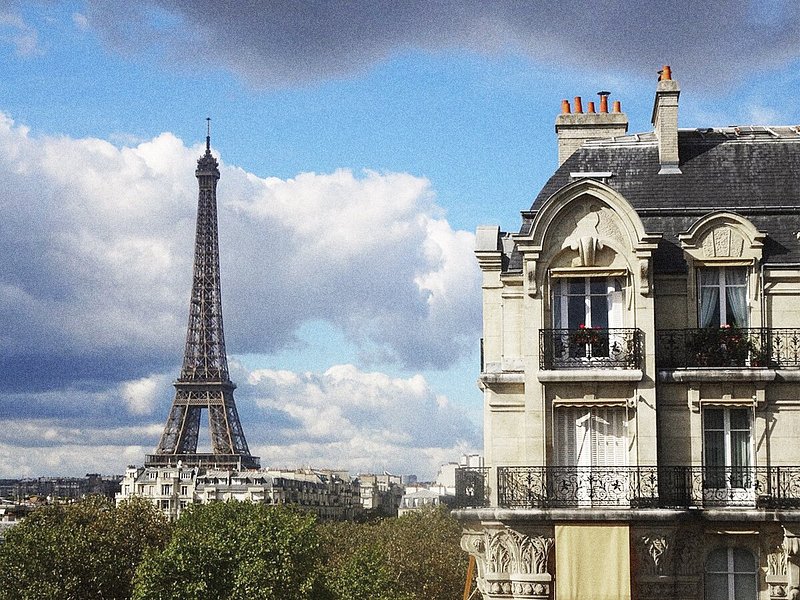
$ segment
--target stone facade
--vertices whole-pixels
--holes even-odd
[[[349,520],[361,512],[358,482],[334,472],[305,470],[283,471],[266,469],[250,470],[225,470],[176,465],[169,467],[128,467],[116,498],[120,502],[132,496],[139,496],[149,499],[171,519],[176,519],[189,505],[231,500],[269,504],[292,504],[313,513],[323,520]]]
[[[456,484],[464,508],[455,514],[465,523],[462,547],[476,559],[479,588],[485,599],[672,598],[791,598],[800,595],[800,403],[800,265],[800,136],[795,128],[765,127],[677,130],[679,86],[666,68],[656,88],[652,132],[599,140],[593,128],[579,147],[570,150],[513,235],[492,226],[478,228],[475,253],[483,275],[483,360],[479,384],[484,394],[484,469],[462,469]],[[604,528],[627,541],[609,551],[623,562],[612,583],[595,573],[591,545],[602,538]],[[593,543],[574,533],[586,525],[595,526]]]

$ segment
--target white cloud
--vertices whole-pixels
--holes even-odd
[[[161,376],[150,376],[135,380],[124,382],[120,387],[121,396],[127,405],[128,410],[131,414],[138,415],[144,415],[151,414],[163,389],[168,389],[168,383],[165,377]]]
[[[251,372],[246,385],[240,387],[240,398],[245,397],[262,410],[250,416],[256,422],[245,430],[251,445],[262,455],[262,463],[278,467],[288,465],[307,465],[346,468],[354,472],[387,471],[416,474],[432,479],[441,463],[458,459],[461,453],[479,446],[477,430],[462,411],[434,392],[422,376],[394,377],[378,372],[366,372],[351,365],[337,365],[322,373],[301,373],[264,369]]]
[[[26,22],[17,14],[0,10],[0,42],[8,44],[14,47],[16,56],[27,57],[38,55],[44,53],[39,44],[37,30]]]

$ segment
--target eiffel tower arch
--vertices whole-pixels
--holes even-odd
[[[220,277],[216,188],[220,175],[217,161],[210,152],[210,130],[206,140],[205,154],[198,160],[196,172],[199,188],[193,273],[188,325],[182,369],[175,384],[176,392],[161,439],[154,454],[146,456],[145,467],[152,467],[178,464],[223,468],[254,469],[259,468],[259,458],[251,455],[248,447],[235,404],[233,392],[236,386],[230,381],[224,339]],[[209,435],[211,444],[211,453],[197,453],[203,410],[208,410]]]

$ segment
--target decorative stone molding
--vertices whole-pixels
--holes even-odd
[[[671,574],[673,537],[672,533],[656,532],[650,532],[646,534],[639,536],[637,547],[639,555],[641,571],[643,575],[664,575]]]
[[[679,235],[681,246],[691,257],[694,261],[722,264],[727,260],[743,264],[751,263],[760,259],[765,235],[756,229],[748,219],[731,212],[720,211],[711,213],[699,219],[684,233]]]
[[[504,598],[515,599],[545,600],[550,598],[552,578],[549,572],[549,562],[554,542],[553,536],[538,532],[528,534],[520,532],[498,523],[488,524],[480,531],[469,530],[462,533],[461,548],[475,557],[477,568],[478,589],[487,600]]]

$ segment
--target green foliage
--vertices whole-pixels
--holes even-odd
[[[315,600],[320,596],[315,592],[320,564],[320,552],[315,517],[288,507],[232,502],[192,506],[182,514],[175,526],[172,539],[163,551],[148,553],[136,574],[133,599],[140,600]]]
[[[48,506],[38,509],[7,533],[6,542],[0,548],[0,600],[121,600],[130,598],[132,577],[145,549],[163,547],[169,536],[169,527],[161,513],[149,502],[136,498],[127,501],[116,507],[107,499],[95,496],[74,504]]]
[[[461,526],[444,509],[432,508],[409,513],[397,519],[386,519],[374,524],[328,523],[320,525],[326,558],[325,575],[327,586],[335,600],[352,600],[369,598],[400,600],[460,600],[466,576],[467,556],[460,548]]]

